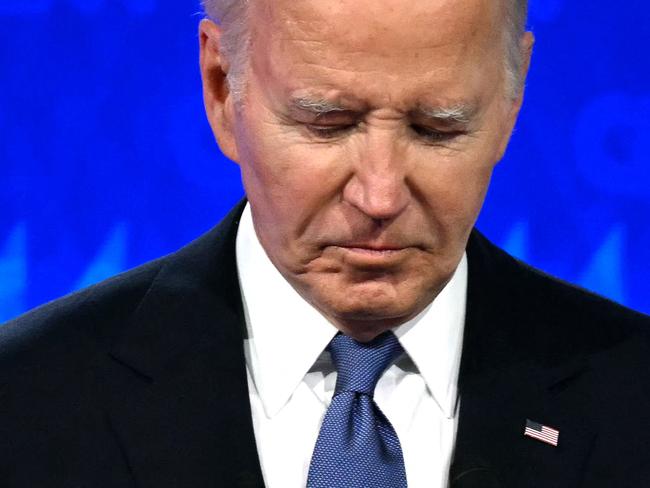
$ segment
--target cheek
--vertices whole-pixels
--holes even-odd
[[[245,119],[247,130],[241,132],[239,148],[242,154],[241,161],[244,183],[248,185],[247,191],[258,193],[262,192],[267,195],[267,199],[273,202],[290,202],[298,212],[303,206],[309,206],[310,202],[321,201],[323,197],[331,196],[339,191],[346,177],[348,159],[341,148],[324,145],[304,143],[296,127],[286,126],[276,121],[271,121],[271,117],[264,118],[257,116]]]
[[[241,134],[239,148],[241,157],[240,164],[245,189],[254,213],[260,237],[284,255],[290,255],[302,262],[306,257],[301,255],[312,253],[308,243],[321,233],[331,219],[331,209],[339,199],[339,195],[347,177],[346,160],[340,149],[309,144],[299,141],[291,131],[278,125],[261,122],[258,118],[251,122],[246,132]]]
[[[322,151],[317,151],[297,145],[283,144],[280,138],[275,138],[280,144],[263,144],[247,148],[246,159],[241,163],[242,175],[247,194],[251,197],[263,198],[270,207],[283,206],[291,210],[297,217],[304,214],[311,214],[315,207],[324,206],[328,200],[334,200],[346,179],[343,165],[336,163],[337,159]]]
[[[483,202],[491,176],[493,165],[487,163],[476,153],[453,154],[436,160],[431,159],[428,163],[419,166],[418,170],[413,179],[416,192],[420,194],[422,202],[425,207],[430,219],[437,228],[437,232],[447,240],[456,240],[459,234],[463,236],[469,232],[477,217]]]

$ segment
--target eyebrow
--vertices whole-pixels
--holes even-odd
[[[475,117],[478,111],[476,105],[462,102],[454,104],[447,107],[443,106],[429,106],[421,105],[411,113],[430,119],[453,124],[469,124]],[[314,114],[318,117],[329,114],[342,112],[353,111],[353,108],[346,107],[335,101],[331,101],[323,98],[295,97],[291,99],[291,106],[296,109]]]
[[[474,105],[466,103],[460,103],[447,107],[437,107],[419,106],[415,112],[417,114],[424,117],[448,123],[463,124],[468,124],[474,119],[477,114],[477,107]]]
[[[331,113],[349,111],[352,109],[344,107],[339,103],[327,100],[323,98],[314,99],[306,97],[294,97],[291,101],[292,106],[300,110],[312,113],[318,116],[320,116]]]

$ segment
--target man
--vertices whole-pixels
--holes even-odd
[[[8,487],[245,487],[403,487],[641,487],[650,483],[649,443],[650,367],[645,330],[650,319],[531,270],[496,248],[473,229],[494,167],[503,155],[520,107],[534,38],[524,30],[526,3],[520,0],[339,0],[330,3],[313,0],[206,1],[207,19],[200,24],[201,66],[207,115],[222,152],[240,165],[247,197],[216,229],[176,253],[29,313],[0,329],[0,480]]]

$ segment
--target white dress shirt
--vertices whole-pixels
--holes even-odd
[[[248,337],[244,344],[254,431],[263,475],[267,488],[305,488],[312,454],[326,410],[334,392],[336,376],[329,354],[325,349],[338,330],[295,291],[270,261],[256,236],[248,204],[240,221],[236,244],[237,265],[245,312]],[[402,447],[409,488],[446,488],[457,425],[457,385],[465,312],[467,277],[467,261],[464,255],[454,276],[434,301],[418,316],[394,330],[405,352],[380,378],[375,391],[375,401],[394,427]]]

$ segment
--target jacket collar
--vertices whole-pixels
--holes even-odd
[[[243,487],[264,486],[252,426],[243,347],[245,327],[236,269],[235,242],[237,224],[245,203],[241,202],[215,229],[173,255],[163,259],[161,269],[113,347],[100,380],[103,381],[108,422],[114,431],[140,487],[153,488],[174,481],[177,486],[207,486],[216,479],[224,486]],[[592,367],[588,357],[597,347],[592,339],[574,351],[580,340],[553,333],[567,321],[544,310],[546,303],[538,299],[539,287],[528,287],[530,272],[522,279],[522,266],[474,231],[468,246],[469,274],[467,312],[459,380],[460,406],[458,432],[450,479],[472,470],[492,470],[508,486],[575,487],[596,432],[578,409],[580,386]],[[560,430],[560,444],[556,448],[523,436],[526,418]],[[546,357],[542,351],[557,351],[553,357]]]
[[[124,329],[125,333],[114,343],[103,376],[106,408],[109,422],[117,437],[139,486],[150,488],[161,486],[208,486],[218,479],[221,486],[244,487],[263,486],[252,424],[242,343],[245,330],[235,262],[235,233],[243,205],[243,201],[213,230],[163,261],[160,271]]]
[[[146,377],[154,378],[163,370],[169,361],[210,345],[227,343],[240,339],[245,330],[235,260],[235,233],[245,202],[241,202],[211,231],[175,253],[163,259],[163,265],[139,305],[131,316],[130,325],[124,328],[125,334],[115,341],[112,355]],[[218,323],[226,321],[237,325],[233,327],[219,326],[209,320],[219,317]]]
[[[623,327],[594,327],[594,323],[576,307],[578,290],[553,283],[547,277],[512,258],[474,231],[468,245],[469,271],[467,314],[459,380],[460,405],[458,430],[450,477],[451,481],[465,473],[484,469],[499,479],[502,487],[525,486],[529,488],[552,486],[558,488],[579,486],[590,451],[597,434],[596,425],[585,413],[585,395],[598,380],[599,361],[626,356],[621,351],[634,346],[628,341]],[[560,431],[558,447],[523,436],[527,418]]]

